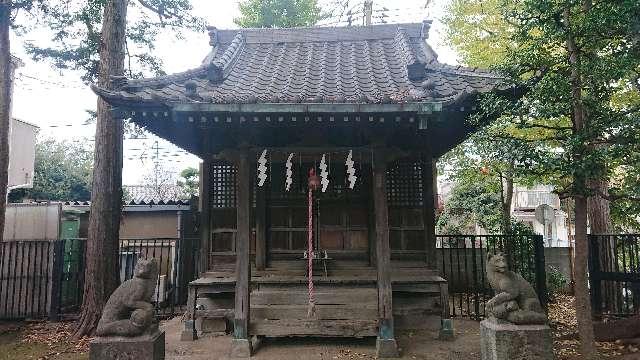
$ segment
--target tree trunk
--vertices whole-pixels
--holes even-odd
[[[503,190],[502,199],[502,230],[505,235],[511,233],[511,211],[513,192],[514,185],[513,178],[513,163],[511,169],[504,174],[504,181],[501,185],[501,189]],[[501,183],[503,180],[503,176],[501,176]]]
[[[8,0],[2,0],[0,3],[0,241],[2,241],[5,222],[6,205],[8,181],[9,153],[9,134],[11,121],[12,81],[12,66],[11,62],[9,34],[11,2]]]
[[[86,255],[85,282],[81,312],[74,337],[92,334],[100,318],[104,306],[109,297],[119,284],[118,257],[119,231],[122,201],[122,155],[123,127],[121,119],[114,118],[110,106],[99,97],[97,105],[97,114],[92,192]],[[123,76],[124,66],[127,0],[110,0],[105,4],[101,36],[99,82],[100,87],[112,88],[110,76]]]
[[[606,198],[609,194],[608,192],[609,184],[606,179],[594,180],[589,180],[588,185],[589,189],[592,189],[593,193],[588,199],[588,211],[591,234],[606,234],[610,233],[612,227],[610,215],[610,202]]]
[[[586,190],[587,183],[583,174],[578,171],[573,178],[574,191],[575,211],[575,305],[582,358],[587,359],[594,359],[598,357],[595,345],[591,306],[587,280],[588,258],[587,219],[587,200],[583,194]],[[570,78],[571,86],[573,131],[574,135],[582,133],[587,125],[588,120],[582,97],[582,78],[580,70],[580,52],[577,47],[571,26],[571,16],[570,7],[564,9],[564,23],[567,38],[566,43],[571,71]],[[576,163],[581,164],[588,150],[585,143],[573,153]],[[589,11],[586,4],[584,11]],[[588,0],[584,2],[588,5]]]

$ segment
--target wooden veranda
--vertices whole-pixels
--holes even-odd
[[[436,159],[461,141],[474,129],[466,119],[475,112],[479,94],[497,90],[501,80],[490,72],[438,63],[436,53],[426,44],[430,21],[418,24],[377,25],[364,27],[220,30],[209,28],[211,51],[199,68],[154,79],[118,80],[118,90],[93,89],[113,106],[120,118],[126,118],[202,158],[200,209],[199,279],[191,283],[183,339],[196,339],[196,319],[204,332],[207,319],[230,318],[233,326],[232,356],[251,356],[250,336],[376,336],[379,357],[398,356],[394,329],[440,327],[444,336],[451,333],[445,280],[436,273],[435,257]],[[305,256],[308,246],[308,180],[310,168],[330,181],[324,190],[314,191],[311,218],[313,231],[315,316],[308,314],[309,290]]]

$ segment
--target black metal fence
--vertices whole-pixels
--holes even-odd
[[[53,276],[55,243],[51,241],[13,241],[9,242],[0,242],[0,319],[27,318],[43,318],[49,314],[52,306],[55,306],[52,295],[56,290],[54,285]]]
[[[607,317],[624,317],[640,313],[640,234],[606,234],[604,235],[589,235],[590,252],[589,269],[590,290],[593,311],[596,316]]]
[[[62,316],[77,314],[82,302],[82,295],[84,286],[86,239],[64,239],[53,241],[18,241],[0,242],[0,319],[33,318],[47,318],[55,320]],[[132,279],[135,264],[139,258],[156,258],[159,264],[159,274],[153,299],[156,310],[159,317],[170,317],[179,314],[181,305],[186,303],[188,282],[194,279],[196,272],[195,266],[197,263],[194,251],[190,246],[191,239],[122,239],[119,243],[119,270],[120,282]]]
[[[485,270],[487,254],[499,252],[504,253],[508,260],[509,268],[521,275],[534,286],[542,303],[546,307],[548,299],[546,280],[543,239],[541,235],[438,235],[436,247],[439,271],[448,282],[450,302],[451,317],[466,317],[479,320],[485,316],[485,302],[492,297],[493,293],[487,279]]]
[[[0,319],[27,318],[45,318],[56,319],[62,316],[76,314],[82,303],[84,279],[86,239],[65,239],[57,241],[15,241],[0,243]],[[488,252],[504,252],[508,258],[510,268],[535,285],[543,305],[547,303],[544,252],[542,237],[538,235],[525,236],[521,235],[438,235],[437,240],[437,256],[439,270],[449,283],[451,317],[484,318],[484,304],[493,295],[485,275],[486,256]],[[187,295],[187,284],[197,276],[197,249],[192,245],[195,239],[122,239],[120,243],[119,258],[120,280],[125,281],[132,277],[135,264],[138,258],[155,258],[159,261],[160,271],[153,300],[159,317],[169,317],[180,314]],[[636,256],[631,264],[637,265],[639,260]]]

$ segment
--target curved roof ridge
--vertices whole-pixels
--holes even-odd
[[[239,31],[230,44],[220,57],[214,58],[209,65],[207,77],[211,82],[222,82],[227,76],[233,67],[239,55],[243,50],[245,41],[243,33]]]
[[[245,37],[245,41],[249,44],[258,43],[277,43],[300,42],[327,42],[371,40],[394,39],[398,28],[404,28],[407,32],[410,38],[426,38],[428,35],[428,28],[424,22],[421,23],[380,24],[365,26],[342,26],[336,27],[322,26],[284,28],[247,28],[231,30],[222,30],[218,29],[216,34],[220,43],[231,43],[237,32],[242,32]]]
[[[433,60],[426,64],[427,70],[437,71],[457,75],[475,76],[477,77],[497,79],[503,79],[506,77],[494,71],[489,69],[485,69],[476,67],[471,67],[460,65],[452,65],[444,63],[438,62],[437,60]]]
[[[132,79],[128,79],[122,88],[125,89],[134,89],[140,87],[147,87],[162,86],[174,82],[185,81],[193,78],[194,77],[204,77],[210,65],[206,64],[202,64],[196,68],[191,69],[181,72],[150,78]]]

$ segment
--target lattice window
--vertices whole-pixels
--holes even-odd
[[[411,159],[403,159],[392,163],[387,170],[387,198],[389,206],[402,207],[418,207],[422,206],[422,167],[419,160]]]
[[[233,164],[227,161],[217,161],[212,164],[211,171],[211,206],[214,208],[236,208],[236,182],[237,170]]]

